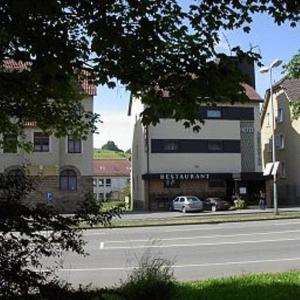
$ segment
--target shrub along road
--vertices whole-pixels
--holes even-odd
[[[176,278],[180,280],[192,280],[240,274],[251,272],[277,272],[300,268],[300,220],[278,220],[274,221],[250,222],[203,225],[169,226],[157,227],[106,229],[85,231],[84,238],[87,242],[87,251],[91,254],[84,258],[68,253],[62,261],[63,266],[59,271],[60,277],[76,285],[92,283],[99,287],[116,284],[123,278],[136,266],[139,259],[146,252],[149,256],[166,258],[172,260]]]

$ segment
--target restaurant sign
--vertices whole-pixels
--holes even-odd
[[[166,173],[164,174],[160,174],[160,179],[163,180],[196,180],[205,179],[209,179],[209,174],[205,173]]]

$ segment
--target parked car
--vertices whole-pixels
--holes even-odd
[[[172,202],[172,210],[178,211],[182,211],[184,213],[194,211],[199,211],[203,210],[203,201],[198,198],[195,196],[177,196]]]
[[[229,202],[222,199],[218,197],[210,197],[206,199],[205,198],[204,205],[204,209],[213,211],[214,212],[218,210],[225,210],[229,209],[231,205],[230,204]]]

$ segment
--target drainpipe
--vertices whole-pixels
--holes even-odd
[[[149,211],[151,211],[150,196],[150,176],[149,178],[150,172],[150,167],[149,150],[149,129],[147,125],[145,128],[145,132],[146,148],[147,166],[146,165],[147,171],[147,190],[148,208]]]

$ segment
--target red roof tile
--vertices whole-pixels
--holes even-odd
[[[121,159],[94,159],[93,162],[94,176],[119,177],[128,177],[130,176],[130,172],[131,164],[129,160]]]
[[[29,62],[15,61],[11,59],[6,59],[8,60],[4,60],[3,64],[3,68],[6,70],[11,71],[17,71],[30,70],[31,63]],[[96,85],[93,84],[88,81],[88,79],[84,78],[81,84],[81,86],[82,88],[85,93],[90,96],[95,96],[97,91],[97,89]]]
[[[263,101],[263,100],[256,91],[253,87],[248,84],[244,83],[242,83],[243,88],[244,86],[245,92],[246,94],[249,99],[253,101]]]

